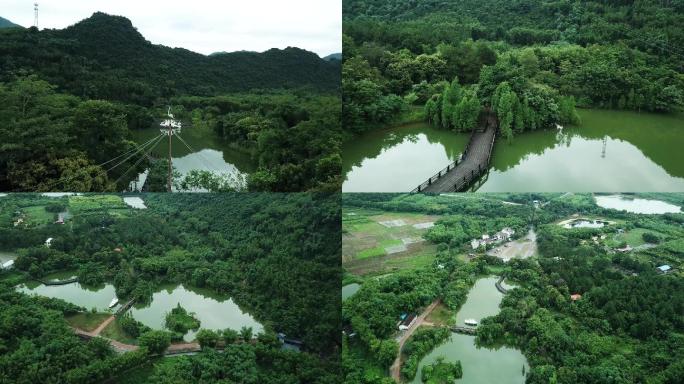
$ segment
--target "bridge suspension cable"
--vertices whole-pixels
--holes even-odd
[[[150,146],[145,153],[144,152],[137,161],[123,173],[119,176],[115,182],[115,185],[119,183],[123,178],[128,173],[139,165],[141,161],[149,156],[151,152],[162,140],[165,135],[161,134],[154,143],[154,145]]]
[[[217,171],[220,172],[221,167],[215,167],[215,164],[211,164],[211,161],[204,156],[201,152],[202,151],[197,151],[190,146],[180,135],[176,135],[181,142],[191,151],[198,154],[198,156],[204,163],[209,169],[213,168]]]
[[[136,152],[124,160],[120,162],[116,165],[106,170],[107,173],[119,166],[132,157],[137,153],[144,149],[144,147],[150,147],[150,149],[155,147],[164,135],[160,135],[154,138],[149,140],[145,143],[130,150],[125,153],[96,166],[102,166],[102,164],[107,164],[132,152]],[[68,182],[73,180],[82,175],[77,174],[66,178],[61,178],[53,181],[45,185],[45,190],[50,191],[54,187],[60,184]],[[154,145],[150,146],[150,144],[154,141]],[[147,154],[149,157],[149,150]]]

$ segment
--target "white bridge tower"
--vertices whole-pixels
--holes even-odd
[[[167,192],[172,192],[172,135],[180,133],[182,124],[179,120],[174,119],[174,117],[171,113],[171,107],[169,106],[167,113],[167,118],[163,120],[160,124],[160,131],[168,136],[168,146],[169,144],[168,153],[168,173],[167,188]]]

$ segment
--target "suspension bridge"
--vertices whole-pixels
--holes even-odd
[[[154,151],[165,138],[168,138],[168,162],[167,191],[172,193],[173,183],[173,169],[172,146],[175,138],[186,148],[193,153],[197,153],[199,159],[207,170],[220,170],[222,167],[213,165],[211,161],[199,151],[195,150],[181,135],[182,122],[174,117],[169,106],[166,118],[159,123],[160,131],[157,135],[141,144],[134,144],[133,148],[96,166],[103,169],[107,176],[110,176],[112,172],[120,170],[127,166],[123,172],[119,174],[113,184],[117,185],[131,175],[132,172],[140,171],[144,161],[147,160],[148,164],[160,160],[152,155]],[[61,184],[63,189],[70,182],[83,177],[83,173],[78,173],[67,177],[61,178],[45,185],[43,189],[49,191],[54,189]],[[139,189],[136,181],[131,183],[126,190],[144,190],[149,186],[147,177]]]

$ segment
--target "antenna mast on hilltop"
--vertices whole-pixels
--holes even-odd
[[[169,106],[167,114],[167,119],[163,120],[160,124],[161,128],[160,130],[163,134],[168,135],[169,140],[168,161],[168,170],[167,191],[172,193],[172,135],[180,133],[181,127],[181,121],[175,120],[173,114],[171,114],[171,107]]]
[[[34,3],[34,27],[38,28],[38,2]]]

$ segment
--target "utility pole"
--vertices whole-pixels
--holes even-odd
[[[170,105],[167,112],[167,119],[163,120],[160,124],[161,128],[161,132],[168,135],[168,171],[167,188],[167,192],[172,192],[172,181],[173,173],[172,168],[172,135],[180,133],[181,127],[181,121],[175,120],[173,114],[171,114]]]
[[[172,192],[172,139],[172,134],[171,132],[168,136],[169,141],[168,144],[169,148],[168,149],[168,169],[167,192]]]
[[[606,157],[607,141],[607,135],[603,137],[603,141],[602,145],[603,145],[602,149],[602,153],[601,157],[604,158]]]
[[[38,28],[38,2],[34,3],[34,27]]]

